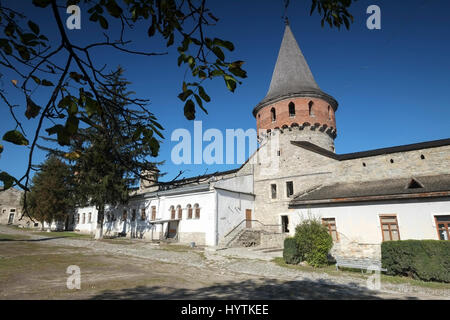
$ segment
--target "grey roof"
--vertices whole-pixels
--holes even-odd
[[[446,197],[450,197],[450,174],[444,175],[425,176],[417,177],[412,177],[348,183],[338,183],[331,185],[319,186],[303,193],[299,194],[290,202],[290,207],[305,205],[343,203],[348,202],[363,202],[368,201],[395,200],[416,198]],[[414,179],[412,185],[417,188],[409,187]]]
[[[291,141],[291,144],[302,148],[309,151],[314,152],[323,156],[331,158],[335,160],[342,161],[366,158],[381,155],[386,155],[395,153],[421,150],[446,146],[450,145],[450,139],[442,139],[440,140],[436,140],[412,144],[391,147],[364,151],[344,154],[336,154],[332,152],[314,144],[308,141]]]
[[[317,84],[311,71],[295,38],[289,26],[286,26],[278,57],[272,77],[269,90],[266,96],[258,105],[255,109],[254,113],[262,107],[269,104],[291,96],[297,96],[320,97],[328,101],[336,111],[337,105],[336,100],[322,91]]]

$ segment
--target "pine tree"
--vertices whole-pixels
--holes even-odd
[[[126,98],[134,92],[128,92],[127,87],[130,83],[123,78],[124,69],[119,68],[109,76],[107,90],[102,90],[103,103],[108,106],[106,114],[94,115],[88,119],[94,124],[90,128],[81,129],[72,141],[69,154],[72,159],[76,177],[77,193],[80,205],[93,205],[98,211],[95,239],[103,238],[103,226],[106,205],[114,206],[127,203],[130,196],[130,190],[137,184],[141,172],[154,169],[157,164],[148,159],[157,156],[159,149],[159,142],[154,137],[153,133],[155,132],[162,137],[158,129],[163,129],[155,126],[154,115],[137,110],[127,113],[128,104]],[[121,116],[124,110],[127,116]],[[117,113],[118,107],[122,111]]]
[[[62,222],[66,221],[74,210],[73,183],[73,175],[69,166],[54,155],[49,155],[44,163],[40,166],[40,170],[33,176],[31,189],[26,198],[28,211],[31,217],[40,221],[43,227],[45,221],[50,225],[53,221]]]

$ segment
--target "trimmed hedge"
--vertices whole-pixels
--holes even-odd
[[[425,281],[434,281],[450,283],[450,241],[430,240],[408,240],[404,241],[393,241],[383,242],[381,246],[382,260],[383,267],[387,269],[387,274],[392,275],[399,275],[406,276]]]
[[[296,241],[294,238],[290,237],[285,239],[284,242],[283,257],[284,261],[288,264],[297,264],[301,262],[301,258],[299,254],[298,246]]]

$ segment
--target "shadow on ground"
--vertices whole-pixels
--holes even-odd
[[[289,281],[281,281],[273,279],[262,279],[258,280],[248,280],[240,282],[229,282],[217,284],[207,287],[203,287],[196,289],[173,288],[158,286],[142,286],[114,291],[105,291],[95,296],[90,299],[131,299],[135,300],[144,299],[161,299],[168,300],[199,299],[203,300],[210,299],[231,299],[238,300],[245,299],[249,300],[280,299],[359,299],[367,300],[380,299],[376,293],[354,283],[346,285],[334,285],[322,280],[312,281],[307,280]],[[416,299],[411,297],[406,299]]]
[[[65,236],[61,236],[60,237],[38,238],[40,239],[10,239],[0,238],[0,242],[38,242],[52,240],[57,239],[68,238]]]

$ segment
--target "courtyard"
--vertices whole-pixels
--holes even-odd
[[[367,290],[366,281],[368,276],[357,272],[335,272],[332,267],[321,270],[310,270],[305,267],[287,267],[276,257],[280,253],[256,249],[242,248],[215,251],[205,248],[194,248],[173,244],[158,245],[147,242],[125,239],[108,239],[96,241],[87,236],[70,233],[46,233],[4,226],[0,226],[0,299],[207,299],[427,299],[450,299],[450,285],[421,283],[410,280],[394,280],[382,275],[380,291]],[[81,289],[67,289],[67,268],[72,265],[79,266],[81,273]]]

